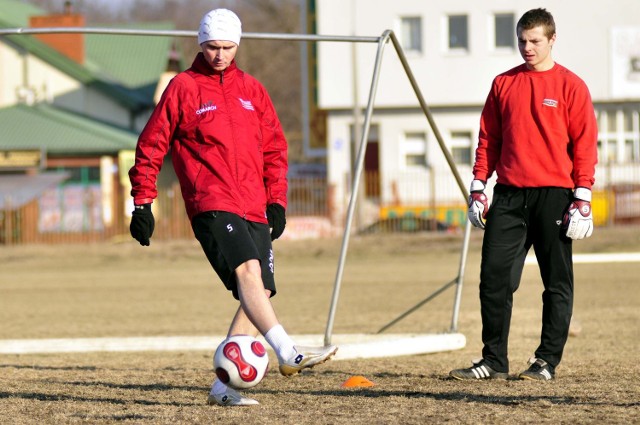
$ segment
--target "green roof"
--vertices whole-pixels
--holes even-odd
[[[166,70],[169,56],[173,41],[172,37],[156,36],[141,36],[98,34],[85,34],[86,67],[95,72],[105,74],[129,88],[137,88],[154,83],[154,88],[160,74]],[[125,29],[164,30],[172,30],[176,28],[172,22],[154,22],[152,23],[138,23],[125,26],[120,25],[116,28]],[[101,24],[100,28],[107,28]]]
[[[34,38],[27,35],[10,35],[5,37],[16,45],[20,46],[62,72],[77,80],[86,86],[95,88],[130,110],[137,110],[152,105],[152,99],[145,95],[145,93],[129,89],[116,82],[109,82],[97,75],[91,72],[85,67],[68,58],[60,53]]]
[[[22,34],[3,36],[9,41],[33,54],[73,78],[88,86],[92,86],[112,98],[125,107],[133,111],[153,107],[153,97],[159,77],[166,69],[173,41],[172,37],[99,34],[85,34],[85,64],[81,65],[63,55],[30,35]],[[28,27],[29,16],[47,14],[44,10],[17,0],[0,0],[0,28]],[[167,30],[175,29],[172,22],[131,23],[121,28],[129,29],[133,28]]]
[[[45,10],[27,2],[15,0],[0,0],[0,20],[10,25],[5,27],[13,26],[24,27],[28,26],[30,16],[35,15],[42,15],[47,14]]]
[[[114,154],[122,150],[135,149],[138,135],[133,132],[91,119],[44,104],[29,106],[20,104],[10,107],[0,109],[0,146],[5,149],[25,149],[40,148],[45,150],[48,155],[65,154],[73,153],[91,155]]]

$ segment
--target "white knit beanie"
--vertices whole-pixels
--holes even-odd
[[[207,41],[214,40],[221,40],[234,42],[239,46],[241,35],[241,21],[235,13],[227,9],[215,9],[204,15],[200,23],[198,35],[198,45]]]

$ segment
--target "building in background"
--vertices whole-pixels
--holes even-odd
[[[66,33],[35,35],[9,35],[0,37],[0,129],[0,221],[0,243],[47,240],[56,240],[55,236],[62,234],[84,240],[97,234],[101,237],[113,235],[126,219],[128,188],[126,175],[138,135],[153,109],[158,83],[177,59],[173,50],[172,38],[97,34]],[[74,12],[69,1],[58,14],[50,14],[25,2],[14,0],[0,0],[0,28],[47,27],[81,27],[85,25],[84,17]],[[172,30],[174,25],[169,22],[133,24],[138,29]]]
[[[186,67],[175,51],[172,37],[78,33],[0,36],[0,134],[0,243],[54,240],[60,235],[81,240],[125,235],[130,210],[127,172],[138,135],[154,106],[154,100],[174,73]],[[465,185],[470,181],[481,110],[494,76],[522,62],[516,46],[515,22],[526,10],[541,5],[529,0],[448,1],[406,0],[397,3],[380,0],[307,0],[306,29],[321,35],[381,36],[386,29],[394,30]],[[595,0],[568,0],[548,6],[558,21],[558,37],[553,58],[582,76],[590,88],[598,115],[600,164],[597,169],[594,209],[597,224],[640,220],[640,51],[640,23],[631,11],[638,0],[617,0],[603,9]],[[458,226],[466,221],[465,201],[391,44],[386,45],[365,158],[364,182],[358,205],[356,230],[367,231],[379,222],[400,217],[402,230],[439,229]],[[312,90],[305,93],[309,124],[308,163],[291,164],[287,237],[314,237],[342,233],[363,116],[371,86],[377,45],[373,43],[307,42],[309,70],[305,75]],[[53,15],[20,0],[0,0],[0,28],[87,25],[82,16],[74,12],[71,4]],[[156,211],[168,219],[158,221],[156,237],[191,237],[169,161],[161,173]],[[129,29],[172,30],[172,22],[126,24]]]
[[[605,4],[596,0],[568,0],[546,4],[529,0],[445,1],[405,0],[397,2],[381,0],[315,0],[310,2],[318,35],[380,36],[387,29],[393,30],[399,39],[418,83],[465,184],[470,181],[481,111],[493,78],[498,74],[522,63],[517,47],[515,24],[522,14],[531,8],[545,7],[554,15],[557,25],[557,41],[554,47],[554,59],[582,77],[589,87],[594,101],[599,127],[599,164],[596,177],[594,215],[600,223],[640,218],[640,21],[636,12],[638,0],[619,0]],[[385,50],[365,160],[364,221],[369,222],[392,215],[421,214],[458,224],[466,219],[465,202],[398,59],[390,44]],[[372,44],[327,43],[317,45],[317,107],[327,114],[327,159],[328,183],[335,191],[335,216],[343,216],[349,197],[352,165],[354,161],[354,107],[365,108],[368,100],[377,46]]]

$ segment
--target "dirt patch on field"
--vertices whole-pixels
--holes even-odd
[[[544,383],[511,380],[500,382],[463,382],[447,380],[449,369],[467,366],[480,352],[480,320],[477,285],[481,231],[472,232],[457,330],[467,336],[467,346],[461,350],[435,354],[377,359],[333,361],[291,379],[280,376],[274,366],[260,385],[246,393],[262,403],[252,408],[219,408],[205,405],[212,378],[210,351],[30,354],[0,354],[0,422],[18,424],[45,423],[161,423],[314,424],[441,423],[638,423],[640,411],[639,365],[637,359],[640,304],[639,263],[608,263],[576,264],[575,317],[581,325],[580,335],[570,338],[555,381]],[[224,290],[194,241],[154,243],[146,249],[133,242],[114,244],[0,247],[0,340],[34,338],[77,338],[224,334],[236,305]],[[409,235],[375,235],[351,237],[333,333],[373,333],[457,276],[462,238],[460,234],[423,234]],[[334,283],[341,239],[314,241],[278,241],[275,245],[278,294],[273,300],[282,323],[291,334],[324,333]],[[522,284],[515,297],[510,340],[511,373],[524,369],[539,340],[542,287],[536,266],[526,266]],[[388,332],[444,333],[450,329],[454,293],[451,288],[389,329]],[[597,228],[592,238],[574,243],[575,253],[640,252],[640,228],[636,227]],[[352,375],[363,375],[376,384],[373,388],[343,389],[340,384]]]

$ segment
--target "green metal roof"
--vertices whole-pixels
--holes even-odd
[[[132,111],[152,107],[154,93],[159,76],[167,67],[168,57],[173,41],[171,37],[92,34],[85,34],[85,64],[81,65],[63,55],[30,35],[5,35],[7,40],[28,51],[73,78],[88,86],[92,86]],[[0,0],[0,28],[28,27],[29,16],[47,14],[44,10],[17,0]],[[174,24],[170,22],[154,22],[129,24],[121,28],[134,28],[168,30],[174,29]]]
[[[122,150],[135,149],[138,135],[131,131],[93,120],[77,114],[61,110],[46,104],[40,104],[35,106],[18,105],[0,109],[0,146],[5,149],[25,149],[40,148],[45,150],[48,155],[65,154],[70,153],[91,155],[114,154]]]
[[[85,34],[86,67],[96,73],[100,72],[121,83],[128,88],[139,88],[153,83],[154,88],[160,74],[166,70],[173,39],[169,37],[157,36],[141,36],[98,34]],[[172,22],[154,22],[152,23],[138,23],[125,26],[120,25],[116,28],[127,29],[160,30],[171,30],[176,28]]]
[[[24,27],[28,26],[30,16],[35,15],[42,15],[46,14],[46,11],[34,5],[24,1],[12,0],[0,0],[0,20],[10,24],[8,27],[13,26]]]
[[[87,86],[92,87],[110,97],[120,104],[129,109],[134,111],[151,105],[152,100],[143,93],[123,87],[122,85],[116,82],[109,82],[97,75],[91,72],[86,68],[32,37],[27,35],[10,35],[5,37],[16,45],[28,51],[59,70]]]

